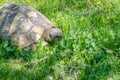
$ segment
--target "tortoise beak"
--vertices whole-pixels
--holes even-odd
[[[63,39],[62,38],[62,31],[58,28],[53,28],[50,30],[52,30],[49,35],[51,41],[55,41]]]
[[[62,31],[58,28],[51,28],[47,30],[45,34],[46,34],[45,37],[46,35],[48,36],[44,38],[46,38],[46,41],[51,42],[57,41],[62,39]]]
[[[53,28],[53,32],[50,33],[50,37],[51,36],[53,40],[58,39],[58,40],[62,39],[62,31],[61,30],[57,28]]]

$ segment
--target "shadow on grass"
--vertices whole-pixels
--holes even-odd
[[[61,47],[59,47],[60,45],[55,46],[51,45],[52,46],[47,46],[50,47],[49,50],[50,51],[46,51],[39,49],[42,51],[37,52],[33,52],[30,54],[24,51],[20,51],[15,49],[15,50],[12,51],[12,48],[11,51],[6,51],[6,46],[4,49],[0,49],[3,51],[1,51],[0,62],[1,66],[0,64],[0,79],[9,79],[13,80],[14,79],[21,80],[25,79],[23,80],[36,80],[43,79],[41,80],[47,79],[49,78],[47,77],[51,75],[55,73],[54,72],[53,66],[57,63],[58,63],[65,58],[65,57],[61,55],[61,52],[65,50],[65,48]],[[43,54],[46,54],[48,52],[52,52],[52,55],[48,53],[47,57],[46,55],[42,58],[37,58],[33,56],[39,54],[39,56],[41,52],[47,52]],[[65,56],[71,58],[72,54],[72,52],[66,55],[68,56]],[[1,54],[4,53],[3,55]],[[53,52],[52,50],[53,48]]]

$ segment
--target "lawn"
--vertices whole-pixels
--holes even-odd
[[[49,45],[45,47],[41,46],[41,41],[38,42],[38,46],[37,50],[30,53],[26,51],[22,51],[17,49],[17,47],[13,46],[9,47],[7,46],[8,42],[6,41],[1,41],[0,46],[0,80],[120,80],[120,0],[0,0],[0,6],[2,6],[9,3],[24,4],[28,5],[34,8],[45,15],[45,16],[59,28],[63,31],[63,39],[53,44],[49,44]]]

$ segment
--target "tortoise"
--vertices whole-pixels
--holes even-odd
[[[58,28],[48,19],[41,13],[35,9],[29,6],[22,4],[7,4],[0,8],[0,39],[5,40],[7,40],[8,41],[10,45],[14,45],[12,44],[18,45],[18,48],[25,49],[36,50],[37,45],[35,44],[40,40],[41,40],[47,43],[53,42],[62,39],[62,30]]]

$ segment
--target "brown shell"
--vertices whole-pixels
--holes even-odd
[[[0,38],[2,39],[9,40],[13,43],[17,43],[19,46],[20,47],[24,48],[31,45],[32,44],[37,43],[35,42],[39,40],[40,38],[41,40],[41,37],[45,29],[52,27],[54,27],[54,25],[42,14],[36,10],[32,8],[25,5],[10,4],[6,5],[1,8],[0,9]]]

